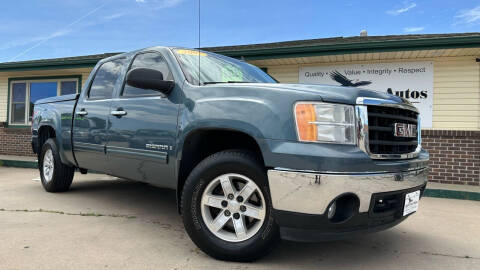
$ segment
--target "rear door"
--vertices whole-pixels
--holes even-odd
[[[175,92],[177,87],[167,96],[157,91],[136,88],[125,84],[123,88],[118,91],[118,97],[112,101],[109,131],[110,137],[107,147],[108,162],[112,174],[117,176],[135,180],[153,183],[162,186],[168,186],[173,185],[174,175],[174,165],[170,157],[175,152],[175,142],[177,130],[177,119],[179,106],[175,99]],[[141,52],[134,56],[129,69],[138,68],[149,68],[158,70],[163,73],[164,80],[174,80],[171,70],[166,60],[159,52],[153,51]]]
[[[108,137],[107,133],[109,125],[110,108],[115,87],[119,81],[121,72],[124,66],[125,58],[119,58],[103,63],[97,70],[85,94],[79,100],[75,111],[73,131],[73,142],[75,157],[80,167],[108,173],[106,150],[105,148],[108,141]]]

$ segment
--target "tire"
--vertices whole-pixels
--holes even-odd
[[[181,200],[181,210],[183,222],[186,230],[193,242],[203,251],[212,257],[222,260],[245,262],[255,260],[269,253],[275,246],[279,239],[279,230],[273,218],[271,201],[268,186],[268,180],[266,171],[257,158],[249,152],[241,150],[228,150],[213,154],[202,161],[193,169],[186,181],[183,190]],[[247,185],[241,186],[243,181],[250,187],[255,187],[255,191],[245,198],[243,208],[238,197],[242,194],[249,194],[240,190]],[[206,196],[220,196],[221,204],[211,207],[203,203],[208,201]],[[220,179],[228,179],[234,190],[234,199],[228,197],[223,184],[225,180]],[[219,217],[228,220],[224,227],[217,231],[211,228]],[[251,216],[262,217],[257,220]],[[230,215],[225,214],[231,208]],[[240,229],[244,227],[245,235]],[[216,192],[224,195],[213,195]],[[250,212],[252,208],[257,212]],[[222,204],[226,201],[228,206]],[[256,213],[249,216],[247,214]]]
[[[47,192],[60,192],[67,191],[70,187],[73,179],[75,168],[66,165],[62,163],[60,158],[58,149],[56,144],[54,140],[50,138],[43,144],[41,152],[39,156],[39,168],[42,185]]]

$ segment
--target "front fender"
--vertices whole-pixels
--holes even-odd
[[[202,130],[229,130],[243,133],[249,136],[255,140],[262,150],[262,145],[263,139],[271,137],[277,134],[285,134],[282,128],[287,129],[291,129],[280,124],[282,121],[286,123],[286,119],[281,120],[281,115],[272,104],[268,101],[253,98],[235,97],[223,97],[219,98],[201,98],[193,102],[186,102],[184,106],[181,106],[179,118],[179,131],[176,144],[178,146],[176,153],[177,161],[182,159],[183,146],[186,140],[192,133]]]
[[[279,101],[253,97],[243,97],[233,96],[231,97],[205,98],[199,99],[182,110],[179,118],[180,134],[187,134],[191,131],[200,128],[213,128],[230,129],[242,132],[259,139],[293,139],[296,137],[292,114],[293,102],[283,101],[283,104]]]

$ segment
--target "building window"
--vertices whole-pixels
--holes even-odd
[[[9,124],[16,125],[30,125],[32,118],[34,104],[37,100],[55,96],[73,94],[77,93],[79,89],[79,78],[67,78],[65,79],[56,79],[34,80],[12,80],[10,83],[11,94],[10,92],[10,115]]]

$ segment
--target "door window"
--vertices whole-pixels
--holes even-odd
[[[88,97],[90,99],[111,99],[112,95],[116,82],[120,75],[124,62],[124,58],[103,63],[98,70],[92,83],[91,86]]]
[[[130,70],[136,68],[147,68],[154,69],[160,71],[163,75],[163,80],[173,80],[173,76],[169,68],[167,63],[163,57],[159,53],[151,52],[146,53],[142,53],[137,55],[133,61],[132,66],[131,64]],[[146,89],[142,89],[131,86],[125,84],[124,89],[121,96],[127,96],[150,95],[159,95],[158,91]]]

